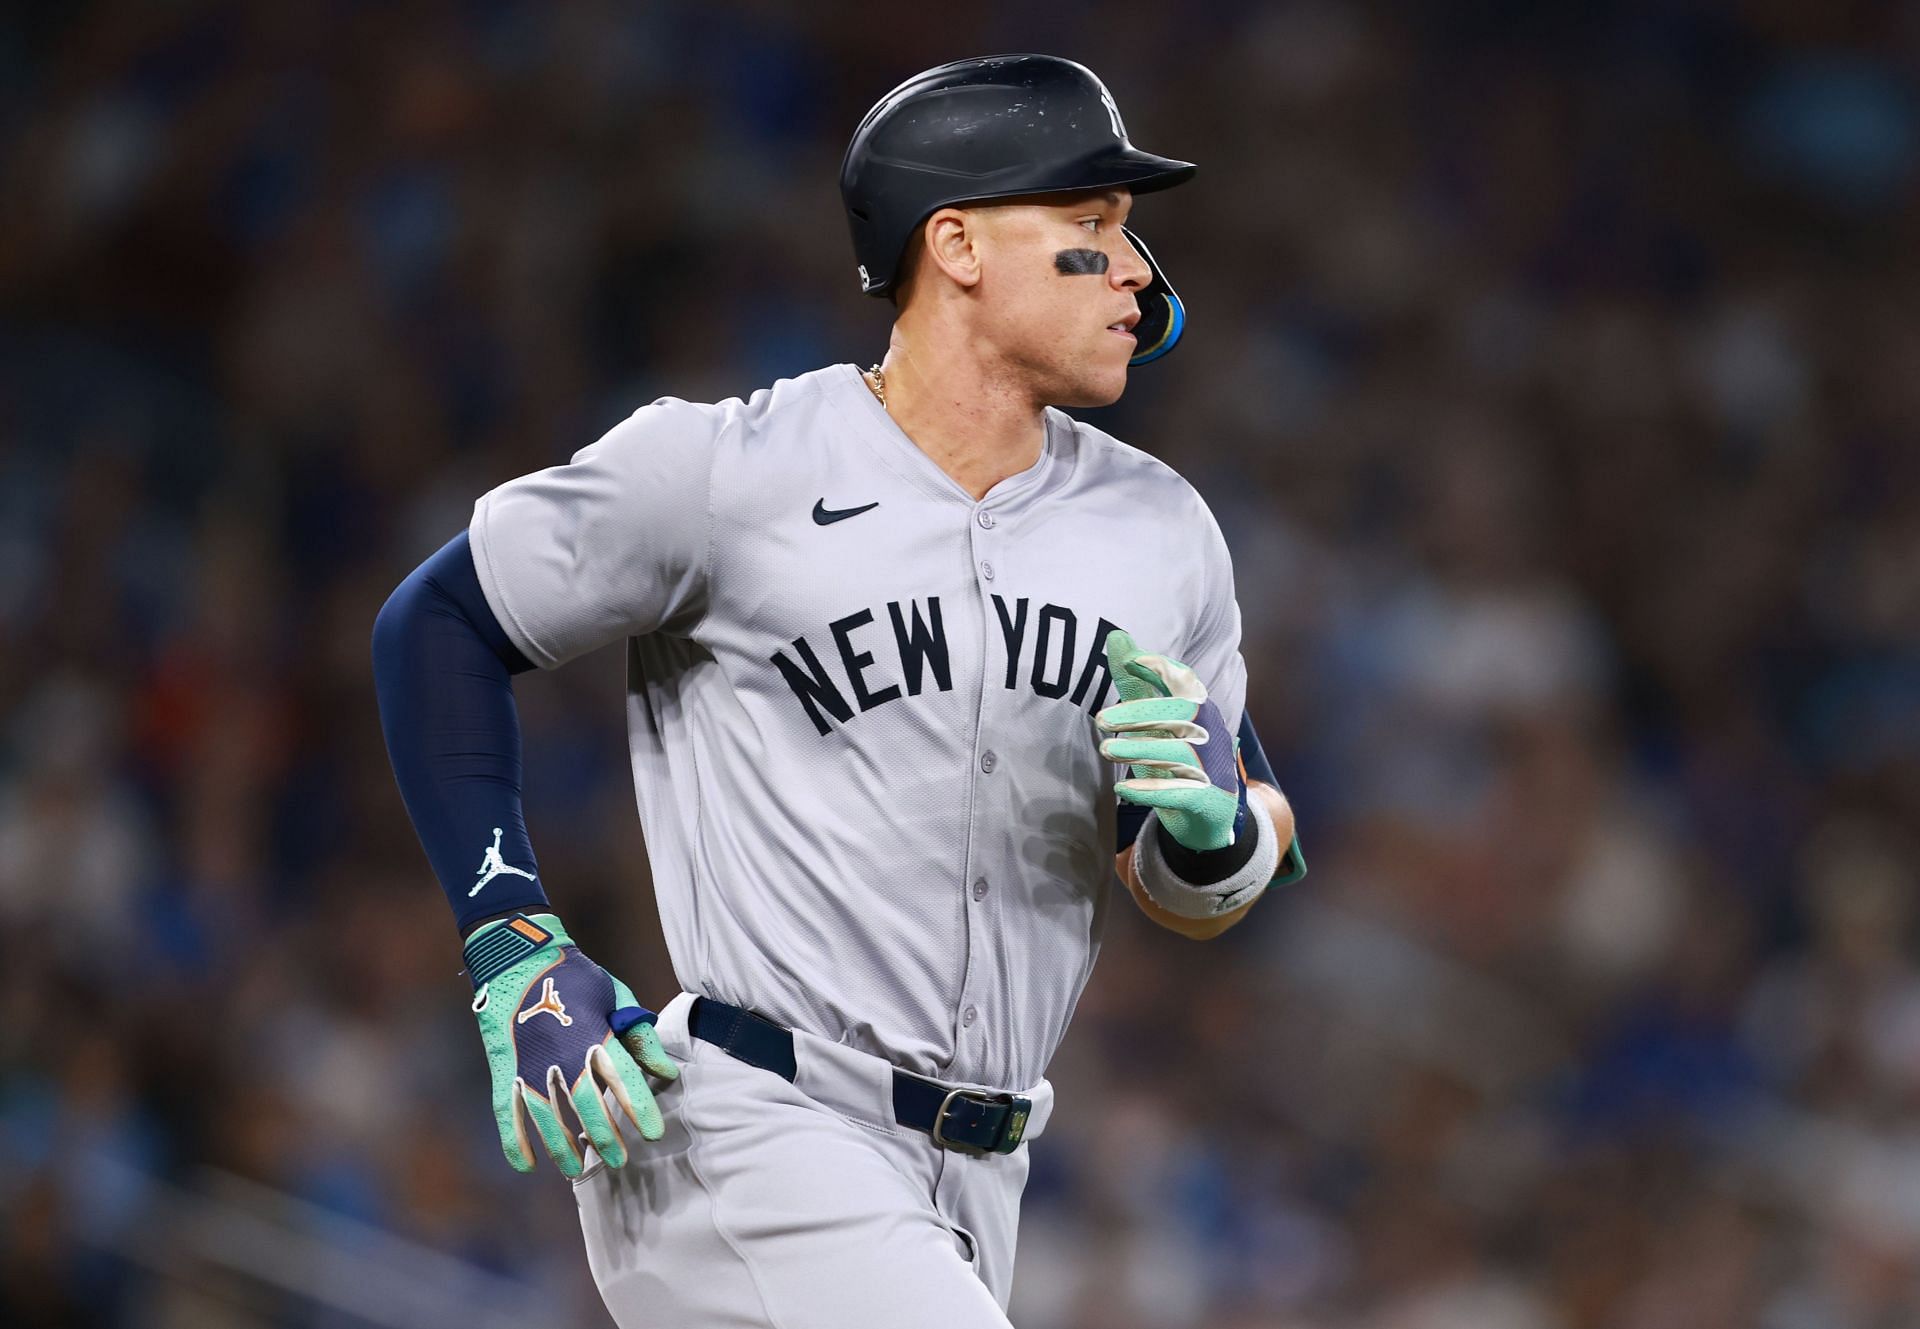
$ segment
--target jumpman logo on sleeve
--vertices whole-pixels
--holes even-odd
[[[501,854],[502,828],[495,827],[493,831],[493,845],[485,851],[481,866],[477,870],[480,879],[469,892],[469,898],[475,896],[497,876],[505,874],[515,875],[531,880],[536,880],[535,875],[506,863]]]

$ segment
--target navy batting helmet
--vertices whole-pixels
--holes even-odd
[[[941,207],[1017,196],[1127,186],[1135,195],[1178,185],[1196,173],[1195,165],[1133,148],[1111,94],[1091,71],[1072,61],[1046,55],[1015,54],[957,61],[923,72],[886,94],[858,126],[843,161],[840,180],[864,293],[885,296],[893,287],[908,244],[925,219]],[[1147,363],[1170,350],[1185,328],[1185,310],[1142,241],[1129,229],[1125,235],[1152,269],[1152,281],[1136,296],[1141,310],[1132,365]]]

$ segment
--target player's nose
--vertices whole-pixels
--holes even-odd
[[[1136,292],[1151,284],[1152,270],[1145,260],[1123,233],[1121,239],[1120,253],[1109,268],[1109,280],[1116,288]]]

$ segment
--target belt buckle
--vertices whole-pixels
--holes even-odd
[[[1012,1153],[1019,1145],[1031,1112],[1031,1100],[1011,1093],[994,1093],[958,1087],[950,1090],[943,1099],[935,1118],[931,1135],[936,1144],[953,1151],[976,1156]],[[992,1147],[983,1147],[948,1138],[943,1132],[948,1110],[956,1098],[987,1105],[1005,1106],[1009,1111],[1002,1121],[996,1142]]]

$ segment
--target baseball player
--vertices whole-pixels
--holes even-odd
[[[373,645],[381,714],[399,788],[460,925],[505,1156],[522,1171],[543,1151],[574,1183],[593,1276],[619,1325],[1003,1327],[1029,1149],[1054,1109],[1046,1070],[1096,958],[1116,872],[1141,910],[1176,933],[1207,939],[1241,919],[1268,886],[1304,873],[1290,812],[1244,716],[1246,677],[1228,550],[1203,500],[1167,466],[1060,411],[1117,400],[1130,369],[1172,349],[1186,314],[1127,220],[1135,196],[1185,182],[1195,167],[1133,148],[1108,90],[1085,68],[1060,58],[1022,55],[962,61],[922,73],[885,96],[857,128],[840,178],[864,290],[897,306],[889,351],[871,370],[836,364],[715,405],[664,398],[640,409],[566,464],[510,481],[479,499],[469,527],[405,581],[380,614]],[[549,903],[523,819],[512,673],[565,662],[624,639],[633,776],[679,992],[656,1014],[582,952]]]

